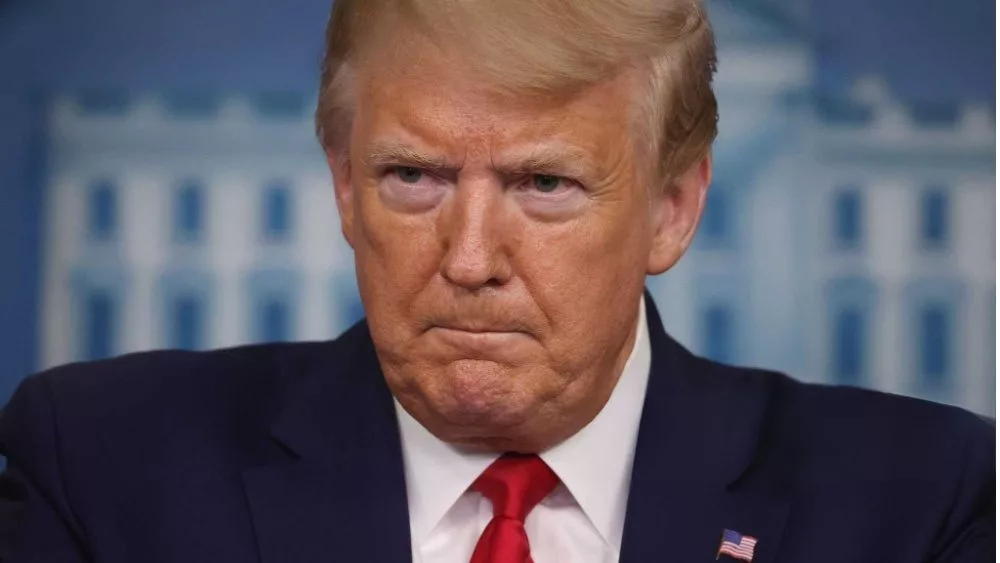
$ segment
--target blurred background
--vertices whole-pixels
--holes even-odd
[[[339,234],[330,179],[311,128],[327,0],[0,0],[0,399],[5,401],[22,377],[48,366],[154,348],[204,349],[250,342],[331,338],[363,315],[356,292],[351,254]],[[695,246],[675,269],[648,281],[670,332],[695,351],[723,361],[782,370],[802,380],[865,386],[957,404],[986,415],[995,413],[995,5],[987,0],[708,0],[719,46],[720,137],[715,148],[716,177]]]

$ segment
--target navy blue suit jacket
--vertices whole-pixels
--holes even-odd
[[[26,379],[2,413],[0,440],[9,465],[0,482],[0,562],[233,563],[409,562],[409,525],[400,441],[391,395],[381,375],[369,333],[363,322],[332,342],[264,345],[200,353],[156,352],[58,368]],[[995,431],[990,424],[962,410],[863,390],[806,385],[779,374],[724,366],[696,357],[667,336],[650,299],[648,312],[653,363],[635,453],[621,556],[623,563],[714,561],[724,528],[758,538],[754,563],[993,562],[994,552]]]

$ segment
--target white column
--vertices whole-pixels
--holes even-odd
[[[44,201],[42,271],[41,275],[43,285],[41,309],[42,318],[38,328],[39,349],[41,356],[38,361],[42,369],[65,363],[73,360],[76,330],[71,282],[73,264],[82,249],[81,241],[84,223],[86,185],[82,178],[67,174],[59,174],[48,187]]]
[[[984,414],[993,414],[995,379],[995,365],[990,365],[995,356],[996,345],[990,325],[995,316],[994,305],[989,298],[989,288],[995,288],[996,248],[995,244],[996,212],[996,195],[994,178],[980,175],[957,179],[950,193],[954,200],[953,246],[957,273],[965,282],[965,293],[963,303],[963,315],[960,319],[960,332],[956,337],[957,350],[960,368],[956,376],[955,400],[965,407]]]
[[[748,185],[750,207],[742,212],[748,213],[749,232],[738,236],[748,236],[746,263],[749,275],[748,318],[743,325],[747,332],[740,337],[747,339],[746,346],[741,346],[747,353],[744,363],[775,369],[801,377],[799,365],[792,361],[796,351],[791,348],[799,345],[798,340],[803,336],[794,333],[798,289],[795,261],[797,257],[795,223],[799,210],[796,205],[797,196],[780,178],[785,176],[784,182],[791,181],[792,168],[786,168],[764,178],[754,187]]]
[[[215,286],[213,316],[214,346],[232,346],[245,342],[250,331],[250,305],[246,292],[246,275],[253,264],[253,249],[259,240],[258,219],[260,211],[257,203],[259,199],[259,189],[249,178],[231,173],[215,177],[208,193],[208,209],[207,226],[210,243],[206,251],[206,258],[215,273]]]
[[[297,340],[318,340],[330,338],[330,310],[331,300],[329,295],[326,271],[325,272],[314,267],[302,268],[298,321],[299,325],[297,333]]]
[[[957,375],[955,398],[961,405],[977,412],[986,413],[989,409],[991,402],[989,395],[991,388],[987,363],[989,352],[988,346],[993,346],[994,342],[988,342],[987,326],[991,316],[985,287],[970,284],[964,302],[964,316],[960,319],[962,331],[956,343],[959,348],[961,370]]]
[[[867,179],[871,183],[866,190],[867,268],[877,286],[877,299],[873,313],[874,321],[869,345],[876,359],[873,368],[874,386],[881,390],[902,394],[913,394],[917,382],[913,359],[914,349],[907,341],[912,335],[910,304],[905,302],[905,285],[914,274],[916,245],[914,241],[915,233],[913,224],[918,194],[915,187],[899,176],[873,176]]]
[[[171,231],[172,192],[168,179],[139,171],[120,176],[120,243],[122,250],[122,263],[127,279],[122,306],[122,324],[120,328],[120,338],[121,352],[131,352],[162,347],[164,343],[160,297],[157,289],[159,277],[166,263]]]
[[[916,375],[910,358],[906,358],[906,350],[913,350],[907,347],[904,339],[911,337],[912,329],[908,324],[910,313],[905,302],[903,283],[899,280],[892,280],[879,284],[879,296],[876,308],[872,311],[873,322],[869,345],[874,358],[873,368],[874,386],[881,390],[901,394],[911,394],[914,388]]]

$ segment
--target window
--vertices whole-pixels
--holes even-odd
[[[918,349],[920,368],[920,374],[922,382],[928,390],[941,390],[945,387],[949,376],[952,358],[951,342],[952,321],[950,313],[946,305],[939,302],[931,302],[924,305],[919,314],[918,326],[919,334]]]
[[[702,315],[702,347],[707,357],[720,362],[733,362],[733,314],[730,307],[719,304],[706,306]]]
[[[129,97],[126,92],[118,90],[93,90],[84,92],[78,94],[75,98],[77,106],[84,115],[97,116],[121,116],[125,114],[129,107]]]
[[[836,97],[820,96],[815,101],[815,111],[819,118],[826,123],[846,125],[867,125],[873,120],[873,111],[870,106]]]
[[[252,315],[252,321],[249,325],[249,340],[261,342],[276,342],[294,340],[296,336],[298,318],[299,294],[301,286],[301,279],[298,271],[285,268],[263,268],[250,271],[247,282],[248,305]]]
[[[364,308],[357,290],[352,282],[345,281],[341,284],[334,284],[334,298],[336,302],[333,309],[340,313],[334,320],[334,330],[339,333],[350,327],[365,317],[365,313]]]
[[[936,249],[946,246],[949,233],[948,217],[949,213],[949,206],[946,192],[941,187],[931,187],[924,192],[921,202],[920,229],[920,237],[923,248]]]
[[[219,99],[212,94],[201,92],[176,92],[164,96],[163,103],[165,109],[168,114],[175,117],[192,119],[203,118],[209,118],[215,115],[219,107]]]
[[[111,181],[98,181],[91,186],[89,195],[87,225],[89,235],[93,240],[102,241],[108,241],[116,235],[118,219],[117,195]]]
[[[122,312],[122,301],[126,296],[128,288],[128,277],[122,265],[100,260],[85,261],[69,275],[72,309],[72,351],[74,360],[86,361],[102,359],[121,353],[120,344],[123,335],[122,326],[124,319]]]
[[[843,188],[835,194],[833,204],[833,240],[837,249],[844,250],[857,249],[862,244],[863,234],[862,205],[860,191],[855,188]]]
[[[728,244],[731,234],[731,193],[723,187],[712,186],[708,191],[700,229],[700,237],[703,243],[710,248],[724,246]]]
[[[204,197],[201,185],[195,182],[187,182],[176,192],[174,211],[174,226],[175,240],[182,242],[193,242],[201,240],[204,228]]]
[[[833,321],[833,372],[835,383],[850,385],[860,385],[864,383],[865,367],[867,363],[868,323],[867,316],[863,308],[856,304],[851,304],[843,307],[835,313]]]
[[[259,333],[261,341],[270,342],[280,342],[292,339],[292,331],[291,306],[287,299],[277,296],[272,296],[267,298],[261,303],[259,313]]]
[[[266,240],[274,242],[280,242],[287,241],[291,235],[291,191],[286,185],[276,184],[265,189],[263,207],[263,233]]]
[[[204,326],[205,316],[203,301],[193,294],[175,296],[170,314],[172,318],[169,347],[188,350],[196,350],[204,347]]]
[[[950,401],[956,399],[951,395],[955,390],[954,382],[959,374],[965,375],[967,357],[960,353],[959,345],[965,341],[960,335],[965,326],[962,317],[967,291],[965,281],[950,275],[935,275],[911,280],[904,289],[907,310],[906,325],[908,329],[905,350],[913,380],[912,392],[920,396],[938,401]],[[972,338],[979,337],[977,332]]]
[[[189,266],[169,266],[161,275],[157,285],[162,296],[159,316],[162,322],[162,345],[168,348],[187,350],[199,350],[208,347],[211,307],[214,284],[213,276],[207,269]]]
[[[95,360],[109,357],[114,354],[115,330],[116,310],[113,296],[107,291],[95,290],[86,295],[84,299],[83,324],[84,330],[83,360]]]
[[[871,366],[878,336],[872,328],[878,313],[879,296],[875,282],[865,276],[846,276],[830,280],[826,288],[826,310],[824,320],[826,340],[825,362],[828,382],[836,384],[863,386],[872,384]]]
[[[959,125],[961,117],[961,109],[959,105],[954,103],[928,103],[912,102],[908,105],[911,119],[919,125],[931,127],[952,129]]]
[[[307,114],[306,97],[299,93],[293,92],[281,92],[273,91],[263,93],[257,96],[255,100],[255,106],[260,114],[267,117],[278,118],[301,118]]]
[[[349,300],[345,316],[346,325],[350,326],[356,323],[365,317],[365,311],[359,296],[355,294],[352,299]]]
[[[355,276],[343,270],[337,273],[331,280],[330,287],[330,293],[331,305],[329,309],[332,313],[330,317],[330,325],[334,334],[338,334],[344,331],[366,316],[358,290]]]

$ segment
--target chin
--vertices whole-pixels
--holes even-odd
[[[450,425],[476,429],[505,428],[524,423],[535,409],[530,387],[524,384],[532,375],[488,361],[472,360],[460,360],[443,369],[444,385],[435,385],[435,392],[431,397],[431,408]]]

